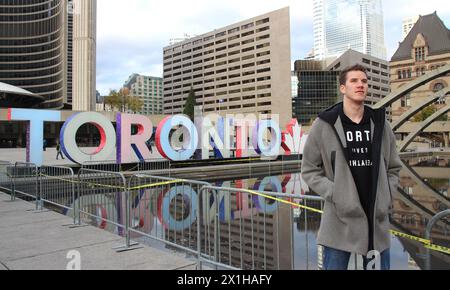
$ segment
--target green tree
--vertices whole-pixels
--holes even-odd
[[[139,97],[131,96],[128,88],[123,88],[118,91],[116,90],[111,90],[109,96],[105,97],[104,101],[105,105],[109,105],[110,107],[115,108],[119,111],[122,112],[129,110],[135,113],[141,111],[143,106],[143,101]]]
[[[420,122],[424,121],[434,114],[438,110],[434,105],[430,105],[422,110],[422,111],[416,114],[412,119],[413,122]],[[444,115],[436,120],[441,121],[446,121],[448,120],[448,116],[446,115]]]
[[[196,98],[194,89],[191,87],[188,97],[187,97],[183,112],[183,114],[187,115],[193,122],[194,118],[194,109],[196,105]]]
[[[110,90],[110,91],[109,95],[104,98],[104,101],[105,105],[109,105],[110,107],[114,109],[115,108],[120,109],[120,104],[121,102],[119,94],[116,90]]]
[[[139,97],[129,96],[127,99],[127,103],[126,105],[128,109],[135,113],[142,111],[142,106],[143,108],[144,103]]]

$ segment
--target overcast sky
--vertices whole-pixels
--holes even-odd
[[[291,20],[291,60],[303,59],[311,49],[313,45],[312,0],[187,0],[98,0],[97,57],[97,88],[102,95],[108,94],[109,90],[120,88],[132,72],[153,76],[162,77],[162,53],[163,47],[169,44],[170,39],[183,37],[184,34],[197,35],[281,8],[289,6]],[[403,35],[401,31],[402,19],[416,15],[426,15],[436,11],[448,28],[450,24],[450,7],[447,0],[383,0],[385,39],[389,59],[398,47],[398,43]]]

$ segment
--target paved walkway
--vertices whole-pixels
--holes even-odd
[[[195,261],[187,259],[181,254],[163,251],[144,246],[139,249],[119,253],[111,248],[123,245],[124,239],[106,231],[90,226],[72,228],[72,219],[52,211],[34,212],[34,204],[19,200],[11,202],[9,195],[0,192],[0,270],[65,270],[68,264],[73,261],[73,257],[66,258],[70,251],[75,250],[80,253],[81,270],[95,269],[140,270],[173,270],[177,269],[190,270],[195,269]]]

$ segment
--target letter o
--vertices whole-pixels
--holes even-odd
[[[64,124],[61,130],[60,137],[61,148],[65,155],[73,162],[81,164],[87,161],[103,161],[108,159],[112,155],[114,155],[116,144],[116,134],[113,126],[109,120],[99,113],[93,112],[83,112],[71,116]],[[94,125],[100,131],[100,144],[92,154],[88,154],[81,151],[76,143],[76,134],[80,127],[87,123]]]
[[[157,129],[156,136],[155,140],[157,149],[162,156],[171,160],[176,161],[180,161],[187,160],[194,154],[198,144],[198,134],[197,130],[195,126],[190,119],[185,116],[179,115],[175,116],[170,116],[165,118],[159,125]],[[183,143],[183,149],[178,151],[174,150],[170,144],[169,140],[169,136],[172,128],[176,126],[182,126],[186,128],[189,134],[185,139]]]
[[[280,151],[282,135],[279,126],[276,121],[272,120],[261,120],[258,124],[253,131],[253,138],[252,142],[256,152],[263,155],[268,157],[273,156],[278,156]],[[265,131],[271,127],[271,145],[266,145],[263,139]]]
[[[253,200],[257,207],[260,211],[267,214],[275,212],[277,210],[278,202],[276,201],[270,204],[267,202],[267,198],[260,196],[253,195]],[[282,192],[282,185],[280,181],[277,177],[271,176],[273,177],[265,177],[258,186],[256,183],[255,188],[255,190],[260,191],[265,191],[265,187],[269,184],[273,185],[272,186],[272,191],[275,192]]]
[[[169,192],[165,194],[162,200],[159,214],[162,218],[162,223],[170,230],[181,231],[190,227],[194,223],[197,218],[197,201],[198,197],[196,191],[193,190],[192,187],[184,185],[185,186],[176,186],[171,188]],[[177,220],[170,212],[170,204],[178,195],[182,195],[183,200],[185,206],[189,207],[189,215],[182,220]]]

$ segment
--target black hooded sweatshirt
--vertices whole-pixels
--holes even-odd
[[[342,108],[340,114],[345,134],[347,145],[346,151],[347,149],[348,162],[359,196],[361,204],[368,219],[369,233],[369,250],[373,250],[373,220],[371,216],[370,211],[372,196],[372,160],[371,119],[371,115],[369,110],[365,110],[363,118],[359,124],[354,122],[346,116]]]

